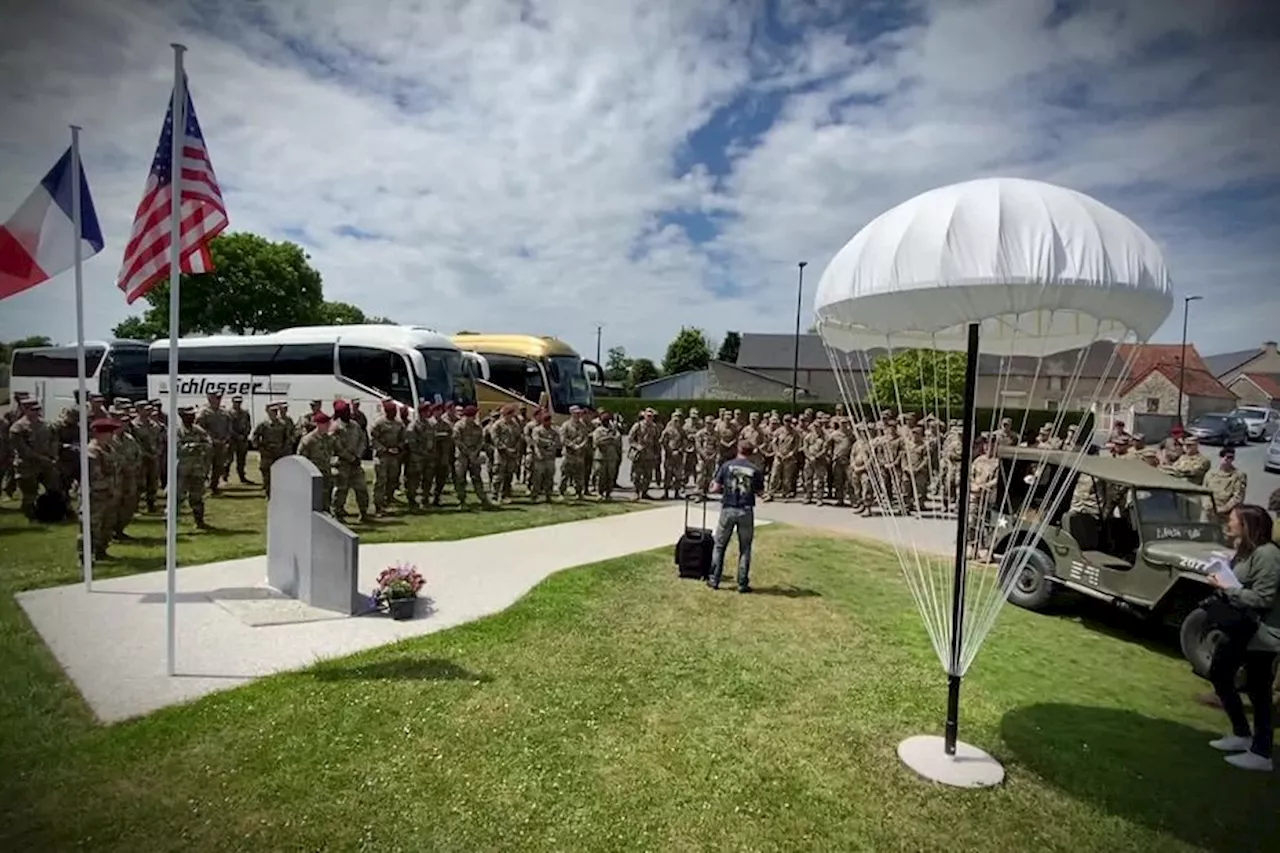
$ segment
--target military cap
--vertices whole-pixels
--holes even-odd
[[[569,412],[572,414],[582,411],[581,407],[577,405],[571,405],[569,408]]]
[[[17,400],[21,400],[25,399],[29,397],[29,392],[21,391],[15,391],[12,393],[12,397]]]
[[[312,419],[313,424],[322,424],[329,423],[331,420],[330,416],[322,411],[315,414]]]
[[[350,400],[351,405],[358,407],[362,402],[361,398],[356,397],[352,397]]]
[[[195,411],[193,407],[189,406],[180,406],[177,411],[180,416],[185,417],[194,417]]]
[[[468,405],[462,408],[463,415],[469,417],[477,414],[478,411],[478,407],[474,405]]]
[[[336,398],[332,405],[332,407],[334,414],[349,411],[349,405],[346,400]]]
[[[500,411],[500,414],[505,415],[514,415],[517,411],[517,407],[513,404],[510,403],[503,406]]]
[[[280,404],[275,402],[270,402],[265,405],[264,410],[268,412],[274,411],[278,411]]]
[[[89,428],[93,433],[103,433],[112,432],[122,427],[121,422],[111,418],[96,418],[90,423]]]
[[[1047,433],[1051,432],[1053,428],[1052,424],[1045,422],[1047,423],[1042,424],[1039,431],[1041,433]]]
[[[148,404],[154,407],[162,406],[162,401],[158,398],[154,398],[147,401]],[[92,400],[99,397],[99,395],[91,394],[89,398]]]
[[[239,395],[235,395],[230,398],[232,403],[239,402],[243,402],[243,397]]]
[[[1182,443],[1185,445],[1193,444],[1198,445],[1199,441],[1197,437],[1193,435],[1187,435],[1182,438]]]
[[[431,412],[433,408],[432,404],[428,401],[425,400],[420,403],[418,408],[419,412]]]
[[[384,399],[380,401],[383,409],[393,411],[398,408],[398,403],[392,399]]]
[[[222,395],[223,396],[221,392],[216,390],[207,392],[206,397],[211,398],[216,398],[221,399]]]
[[[31,411],[36,411],[38,412],[43,410],[42,404],[37,400],[33,399],[26,403],[26,408]]]
[[[308,403],[313,407],[319,407],[323,405],[323,401],[319,399],[313,399]]]
[[[611,422],[613,418],[613,414],[608,411],[600,411],[599,417],[602,422]]]

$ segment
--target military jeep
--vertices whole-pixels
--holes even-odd
[[[1009,601],[1030,610],[1043,610],[1064,590],[1100,600],[1180,628],[1183,651],[1197,673],[1206,677],[1218,635],[1206,631],[1198,604],[1211,593],[1206,574],[1214,561],[1231,555],[1212,511],[1212,495],[1207,489],[1165,473],[1133,457],[1079,456],[1077,470],[1069,471],[1077,453],[1005,446],[1000,453],[1000,479],[984,523],[989,526],[981,541],[994,543],[992,558],[1004,573],[1022,568],[1010,586]],[[1103,516],[1071,510],[1073,493],[1082,474],[1092,479],[1097,507],[1109,508]]]

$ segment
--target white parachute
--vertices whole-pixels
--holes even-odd
[[[1162,325],[1173,307],[1171,279],[1157,245],[1134,222],[1088,196],[1053,185],[1023,179],[995,178],[960,183],[926,192],[878,216],[839,250],[822,275],[815,300],[816,321],[858,436],[850,468],[854,498],[880,515],[950,686],[945,738],[910,738],[898,748],[904,761],[928,778],[962,786],[995,784],[1004,772],[988,755],[957,740],[959,684],[1014,586],[1026,575],[1028,549],[1008,549],[1000,536],[1012,528],[1033,534],[1067,510],[1076,466],[1092,439],[1093,413],[1125,383],[1132,353]],[[1019,450],[1036,444],[1052,452]]]

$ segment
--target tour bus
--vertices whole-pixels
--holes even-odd
[[[476,386],[482,414],[512,402],[532,409],[536,406],[549,407],[557,424],[565,419],[572,405],[594,409],[593,386],[603,380],[603,372],[596,363],[584,359],[567,343],[554,337],[517,334],[481,334],[461,333],[453,336],[452,343],[478,357],[481,381]]]
[[[389,398],[417,409],[421,402],[475,403],[475,357],[463,353],[445,336],[423,329],[389,325],[295,327],[264,335],[192,337],[179,340],[178,406],[202,406],[208,393],[221,393],[227,406],[232,396],[241,396],[255,424],[264,418],[267,403],[287,402],[294,418],[308,411],[311,399],[323,400],[328,412],[334,399],[361,399],[368,414],[373,417],[378,401]],[[150,345],[149,395],[167,400],[169,341],[163,340]]]
[[[64,408],[74,405],[79,387],[76,345],[15,349],[10,366],[10,393],[24,392],[41,403],[47,417],[54,416]],[[86,388],[89,394],[98,393],[109,399],[126,398],[134,401],[147,399],[148,344],[142,341],[126,340],[85,341]]]

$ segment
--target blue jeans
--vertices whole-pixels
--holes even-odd
[[[714,537],[714,548],[712,558],[710,584],[719,585],[722,576],[725,550],[735,531],[737,532],[739,552],[737,578],[738,588],[747,587],[749,582],[750,557],[754,531],[754,508],[728,508],[722,507]]]

